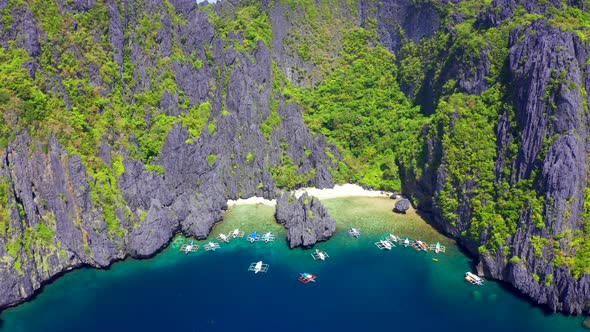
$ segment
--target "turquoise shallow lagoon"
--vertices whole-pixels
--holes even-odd
[[[202,248],[196,253],[186,255],[178,252],[178,243],[174,243],[155,257],[148,260],[127,260],[116,264],[109,270],[82,269],[67,274],[48,286],[34,300],[1,313],[1,331],[262,331],[368,331],[376,329],[391,331],[404,330],[427,331],[583,331],[581,324],[583,317],[568,317],[561,315],[549,315],[500,284],[489,280],[481,287],[472,286],[463,280],[464,271],[473,270],[472,261],[460,252],[452,240],[443,237],[413,213],[403,216],[391,214],[392,201],[385,198],[355,198],[323,200],[338,223],[337,234],[329,241],[316,246],[332,256],[325,262],[313,261],[310,250],[289,250],[284,239],[287,232],[273,220],[274,208],[260,204],[237,206],[227,213],[223,222],[216,226],[210,238],[237,227],[247,231],[272,231],[278,234],[276,243],[249,243],[244,239],[233,240],[215,252],[205,252]],[[389,231],[412,238],[420,237],[430,242],[438,241],[447,246],[447,254],[417,252],[410,248],[397,247],[389,251],[379,251],[373,243]],[[247,271],[249,264],[259,260],[271,265],[268,273],[256,275]],[[309,272],[318,275],[317,282],[305,285],[297,281],[300,272]],[[345,230],[352,225],[360,227],[364,234],[358,240],[348,237]]]

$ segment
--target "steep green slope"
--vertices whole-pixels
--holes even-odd
[[[380,45],[370,46],[370,33],[361,28],[348,31],[344,36],[343,43],[335,68],[320,85],[311,89],[304,89],[293,92],[295,99],[303,105],[308,126],[316,132],[320,132],[335,142],[344,154],[344,160],[340,165],[338,172],[340,180],[359,182],[377,188],[392,190],[402,187],[395,158],[408,158],[416,148],[418,134],[425,123],[418,107],[412,106],[400,89],[396,75],[398,71],[395,62],[395,56]]]
[[[585,285],[589,283],[588,220],[588,127],[587,76],[589,17],[583,3],[498,1],[484,3],[477,1],[429,1],[404,3],[391,1],[378,3],[361,2],[359,11],[377,19],[376,25],[360,17],[366,29],[345,31],[335,66],[328,70],[322,83],[287,92],[305,106],[306,123],[314,130],[323,133],[342,150],[345,163],[336,174],[341,181],[357,181],[377,188],[396,189],[401,187],[421,210],[431,213],[434,224],[456,238],[482,260],[482,269],[488,276],[509,281],[541,303],[547,303],[552,309],[579,312],[587,310]],[[381,53],[380,41],[389,45],[392,54]],[[435,18],[429,22],[419,21],[425,14]],[[576,291],[564,292],[569,286]]]

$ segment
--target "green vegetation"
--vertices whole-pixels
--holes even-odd
[[[209,166],[213,166],[213,163],[214,165],[216,158],[217,160],[217,155],[213,154],[211,154],[207,157],[207,161],[209,165]]]
[[[116,177],[120,177],[125,171],[125,168],[123,162],[123,157],[117,156],[115,157],[113,157],[113,170]]]
[[[10,226],[10,209],[8,197],[9,193],[9,183],[7,178],[3,177],[0,180],[0,237],[4,237],[8,233]]]
[[[343,45],[337,69],[320,85],[313,90],[299,90],[291,89],[285,93],[292,94],[294,98],[305,106],[305,120],[311,130],[322,133],[338,145],[344,153],[346,166],[340,172],[347,172],[348,167],[356,170],[350,179],[347,174],[339,176],[348,181],[358,181],[372,186],[391,190],[400,188],[401,184],[396,159],[412,155],[417,147],[417,136],[425,121],[417,107],[413,107],[399,88],[396,75],[395,57],[382,46],[372,46],[372,34],[360,28],[352,30],[343,37]]]
[[[206,123],[210,116],[211,112],[211,106],[209,102],[205,102],[196,107],[191,108],[187,113],[183,114],[179,117],[180,121],[184,127],[187,127],[192,139],[199,138]],[[209,127],[208,130],[212,132],[211,129],[215,130],[213,123],[213,128]]]
[[[309,184],[311,180],[315,177],[315,168],[304,174],[300,173],[297,166],[293,162],[292,158],[286,152],[289,147],[282,143],[282,149],[283,151],[281,155],[279,164],[273,168],[269,169],[275,180],[277,187],[281,188],[294,189]]]
[[[537,236],[532,236],[530,240],[533,247],[534,253],[536,257],[543,257],[543,252],[549,243],[548,239]]]
[[[17,258],[20,252],[22,247],[22,243],[21,239],[17,239],[7,242],[5,245],[7,252],[8,250],[9,255],[15,258]]]
[[[550,287],[553,282],[554,278],[555,277],[551,274],[545,276],[545,283],[546,287]]]
[[[20,257],[17,257],[17,258],[14,263],[15,270],[21,275],[23,275],[22,266],[22,261]]]
[[[125,230],[121,227],[119,219],[117,215],[117,208],[126,209],[126,205],[117,185],[117,179],[113,172],[108,167],[103,167],[90,175],[95,179],[91,183],[92,193],[91,197],[94,205],[96,208],[100,208],[104,217],[105,226],[110,237],[116,236],[120,238],[125,235]]]
[[[579,230],[574,233],[571,238],[570,247],[576,249],[576,253],[572,260],[572,255],[567,255],[562,252],[560,256],[557,256],[562,258],[562,263],[572,266],[573,275],[578,278],[583,274],[590,274],[590,186],[587,186],[585,190],[584,212],[583,219],[583,230]]]
[[[516,256],[513,256],[509,261],[509,263],[515,265],[521,262],[521,261],[520,257]]]
[[[37,237],[42,241],[46,243],[52,243],[53,240],[54,234],[53,230],[48,227],[47,225],[43,224],[38,224],[36,229]]]
[[[269,17],[267,12],[261,10],[259,1],[248,0],[242,2],[241,6],[236,10],[230,10],[220,13],[209,12],[209,16],[215,27],[217,35],[226,40],[230,32],[242,33],[244,36],[243,44],[235,42],[233,46],[240,51],[244,51],[256,49],[258,41],[264,42],[267,46],[271,46],[272,36],[272,28]]]
[[[208,131],[209,135],[211,135],[215,132],[216,128],[216,123],[214,122],[210,122],[208,125]]]
[[[249,152],[246,158],[246,163],[249,164],[254,160],[255,156],[252,152]]]

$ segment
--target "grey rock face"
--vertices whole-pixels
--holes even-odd
[[[477,189],[477,183],[470,181],[458,184],[458,207],[456,211],[458,218],[453,224],[444,221],[441,210],[432,204],[430,198],[441,192],[447,180],[446,168],[441,159],[445,153],[436,137],[443,137],[441,132],[429,137],[425,151],[428,160],[424,175],[418,183],[403,187],[420,201],[418,208],[431,213],[433,222],[447,233],[456,238],[475,256],[480,258],[484,274],[488,277],[507,281],[539,303],[546,305],[552,310],[574,313],[588,312],[590,306],[587,300],[590,296],[589,278],[586,274],[576,281],[567,266],[554,266],[556,250],[567,252],[572,247],[568,239],[553,240],[565,232],[581,230],[584,210],[585,189],[587,185],[588,123],[587,115],[583,112],[584,102],[580,87],[586,86],[588,52],[576,35],[549,27],[545,23],[537,22],[528,27],[514,29],[510,35],[509,71],[513,92],[516,128],[505,113],[501,116],[496,130],[497,140],[497,157],[495,161],[496,181],[506,181],[512,185],[523,179],[533,180],[535,189],[543,198],[543,225],[534,222],[533,213],[529,207],[522,210],[517,222],[518,229],[495,254],[480,255],[478,247],[489,240],[490,234],[484,231],[479,239],[467,238],[461,234],[469,229],[472,212],[470,193]],[[553,246],[545,246],[541,255],[537,254],[531,240],[534,236],[554,242]],[[521,145],[516,157],[509,157],[509,150],[515,140]],[[518,256],[521,260],[513,265],[506,257]],[[540,282],[535,281],[534,273],[540,278]],[[526,9],[531,11],[538,10],[532,7]],[[505,174],[513,174],[508,179]]]
[[[477,24],[487,27],[498,27],[505,20],[511,17],[518,6],[522,6],[527,12],[536,14],[543,13],[553,7],[560,9],[562,8],[562,1],[556,0],[542,1],[544,0],[493,0],[488,8],[479,13],[477,21]],[[574,6],[584,10],[584,6],[583,1],[569,0],[567,4],[570,6]]]
[[[294,196],[287,193],[283,193],[277,198],[276,213],[276,218],[278,223],[283,224],[288,231],[287,238],[290,248],[299,247],[310,248],[318,242],[328,240],[333,234],[336,228],[336,222],[328,213],[326,209],[316,197],[309,197],[306,192],[297,199]]]
[[[79,11],[87,11],[94,7],[96,0],[74,0],[67,3],[66,4],[66,8],[71,8],[72,10]],[[64,1],[62,0],[60,1],[63,7],[63,5]]]
[[[399,213],[405,214],[406,212],[410,207],[410,201],[407,199],[405,198],[398,201],[394,204],[394,208],[393,211]]]
[[[434,2],[418,3],[408,0],[388,0],[380,2],[377,8],[377,18],[380,37],[382,43],[396,54],[400,50],[403,44],[403,39],[407,38],[415,42],[419,42],[423,38],[431,37],[439,29],[441,17]],[[361,13],[369,13],[373,11],[371,8],[374,4],[369,1],[361,1],[359,5]]]
[[[109,30],[110,40],[113,46],[113,59],[119,66],[121,75],[123,70],[123,63],[124,41],[124,28],[120,13],[119,7],[116,1],[112,0],[108,0],[107,3],[109,10]]]
[[[532,213],[522,214],[520,222],[524,225],[517,232],[512,242],[513,254],[527,259],[524,267],[528,273],[519,272],[519,267],[509,267],[501,274],[493,274],[499,278],[504,277],[540,303],[546,304],[553,310],[562,310],[573,313],[579,313],[590,310],[587,300],[590,296],[587,276],[582,277],[580,281],[576,281],[564,266],[553,267],[551,263],[555,258],[553,250],[544,250],[543,258],[535,255],[531,239],[533,235],[554,239],[561,232],[580,229],[584,206],[585,189],[587,184],[588,120],[583,111],[583,99],[580,89],[584,75],[588,53],[576,35],[560,31],[538,22],[527,28],[513,31],[511,37],[510,67],[515,87],[515,102],[517,119],[521,128],[522,148],[515,162],[515,175],[520,178],[528,178],[535,169],[540,169],[539,190],[545,197],[545,226],[540,230],[535,229]],[[553,275],[555,280],[548,286],[529,280],[532,273],[542,276]],[[565,250],[570,246],[566,241],[559,241],[560,250]],[[497,265],[490,262],[493,270],[499,271]],[[546,154],[541,150],[547,146]],[[530,33],[533,29],[537,29],[535,34]],[[562,75],[558,80],[555,75]]]

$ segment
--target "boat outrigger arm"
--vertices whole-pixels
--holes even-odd
[[[261,261],[257,261],[259,262],[255,262],[251,263],[248,269],[248,271],[251,271],[255,273],[256,274],[260,272],[266,273],[268,271],[269,265],[270,264],[266,264]]]
[[[208,251],[215,251],[215,250],[220,248],[220,245],[217,243],[210,241],[208,244],[204,245],[205,250]]]
[[[200,245],[194,244],[194,240],[189,243],[183,244],[180,249],[180,251],[185,253],[186,254],[191,253],[189,252],[194,252],[198,251]]]
[[[321,251],[318,249],[316,249],[314,253],[311,254],[314,259],[314,260],[318,260],[318,259],[323,261],[327,258],[329,258],[329,255],[325,252]]]
[[[348,234],[356,238],[358,238],[362,233],[359,229],[352,227],[349,231],[348,229]]]

